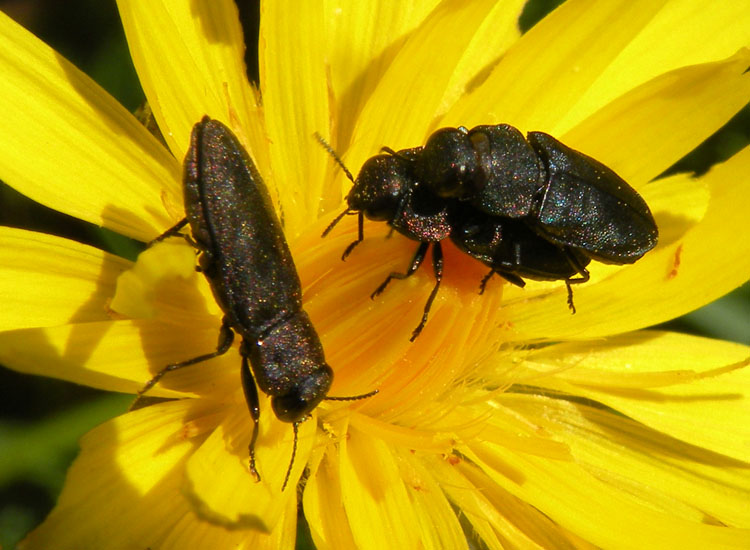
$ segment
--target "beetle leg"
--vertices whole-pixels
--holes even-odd
[[[509,283],[522,288],[526,285],[525,281],[520,277],[509,271],[499,270],[494,268],[486,275],[485,275],[480,283],[480,290],[479,295],[483,294],[486,289],[486,286],[488,282],[494,274],[498,274]]]
[[[491,269],[481,280],[479,288],[480,288],[479,293],[481,295],[485,292],[486,288],[486,285],[496,272],[494,269]]]
[[[259,420],[260,416],[259,399],[256,385],[249,368],[249,362],[243,350],[241,372],[241,378],[243,390],[253,424],[253,430],[249,447],[249,465],[251,474],[255,477],[256,483],[261,480],[260,476],[256,468],[255,449],[259,431]]]
[[[298,428],[301,422],[302,421],[298,421],[293,423],[293,444],[292,453],[289,465],[281,488],[282,492],[284,491],[288,483],[289,479],[296,455],[298,442]]]
[[[188,360],[168,365],[154,375],[152,379],[148,381],[140,391],[138,391],[136,400],[131,407],[132,409],[144,394],[148,391],[167,373],[217,357],[227,352],[231,346],[234,338],[234,333],[231,329],[226,318],[224,318],[220,331],[217,349],[213,352],[195,357]]]
[[[383,292],[386,287],[392,279],[405,279],[412,275],[421,265],[429,248],[430,242],[421,242],[415,254],[409,267],[405,273],[391,272],[385,280],[371,295],[371,299]],[[441,264],[442,262],[442,255],[441,257]]]
[[[570,251],[569,249],[566,249],[566,255],[569,262],[577,271],[580,277],[572,278],[567,278],[565,281],[568,295],[567,302],[572,314],[576,314],[576,309],[573,300],[572,284],[580,284],[589,281],[590,275],[588,271],[577,259]]]
[[[358,244],[364,240],[363,231],[363,222],[364,216],[361,210],[358,214],[358,235],[357,239],[347,246],[347,247],[342,255],[342,261],[346,259],[347,257]]]
[[[177,236],[181,235],[180,231],[187,225],[187,220],[188,219],[184,218],[168,229],[163,233],[147,243],[147,248],[170,237]]]
[[[425,325],[433,302],[437,294],[442,279],[443,267],[443,258],[441,244],[440,242],[435,242],[433,246],[433,269],[436,281],[436,282],[429,296],[424,308],[424,312],[420,322],[413,332],[410,341],[413,342],[421,332]]]

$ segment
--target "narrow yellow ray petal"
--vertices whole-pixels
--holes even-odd
[[[318,217],[328,159],[314,136],[315,132],[325,132],[329,125],[328,91],[325,64],[324,13],[318,2],[303,1],[294,6],[294,16],[290,16],[288,4],[276,2],[264,2],[261,6],[260,42],[263,46],[260,52],[260,74],[268,137],[270,141],[271,176],[267,182],[278,189],[287,237],[291,238],[303,231],[311,221]]]
[[[375,550],[385,548],[418,548],[418,536],[414,529],[417,519],[398,469],[396,458],[382,441],[371,438],[366,434],[353,430],[349,430],[349,438],[340,442],[342,498],[348,519],[358,548]]]
[[[385,145],[397,149],[422,144],[432,125],[436,123],[434,118],[443,98],[445,90],[462,58],[463,51],[471,43],[476,31],[476,21],[482,21],[491,11],[496,2],[482,0],[471,2],[450,0],[440,5],[409,38],[396,56],[360,115],[346,160],[350,167],[356,170],[365,159],[377,153],[380,147]]]
[[[512,0],[497,3],[477,27],[476,31],[470,43],[464,48],[462,57],[456,65],[450,80],[445,87],[445,93],[435,114],[442,114],[449,110],[461,96],[481,82],[493,65],[499,62],[510,47],[520,38],[519,19],[526,2],[522,0]]]
[[[302,423],[300,427],[299,441],[291,484],[281,493],[281,488],[292,453],[292,426],[276,419],[271,411],[269,399],[264,396],[261,400],[260,431],[256,449],[256,465],[262,481],[257,483],[249,470],[248,445],[250,441],[253,425],[246,406],[239,402],[232,408],[227,417],[195,452],[187,463],[186,492],[206,518],[229,529],[250,528],[270,532],[282,518],[288,499],[295,499],[294,488],[307,460],[314,438],[314,421]],[[234,392],[240,400],[242,392]]]
[[[168,318],[177,317],[181,322],[186,316],[211,315],[221,318],[221,310],[211,297],[200,296],[199,290],[203,277],[196,273],[196,263],[195,250],[181,239],[169,239],[168,241],[156,244],[140,253],[136,263],[118,277],[116,290],[109,305],[110,309],[118,315],[133,318]]]
[[[150,240],[169,224],[169,219],[161,207],[162,191],[175,195],[179,192],[179,164],[140,123],[94,82],[55,52],[0,12],[0,33],[4,38],[0,45],[0,95],[3,99],[0,133],[8,137],[0,151],[0,178],[27,196],[49,207],[137,239]]]
[[[612,486],[598,479],[579,465],[571,462],[553,461],[508,451],[495,444],[486,442],[474,444],[465,450],[465,454],[499,485],[526,502],[537,508],[563,527],[577,534],[597,546],[615,549],[647,549],[680,548],[685,549],[730,548],[741,549],[750,544],[750,530],[711,525],[690,521],[655,509],[624,491],[615,491]],[[492,467],[498,461],[520,473],[520,478],[507,478]]]
[[[428,462],[430,468],[440,480],[445,493],[459,509],[483,540],[491,548],[504,549],[509,547],[539,549],[571,550],[574,548],[565,537],[558,526],[536,509],[496,485],[476,467],[468,467],[458,459],[452,462],[434,458]]]
[[[623,336],[606,343],[581,344],[571,356],[563,356],[562,362],[573,366],[558,377],[569,382],[561,385],[553,379],[541,381],[544,386],[551,385],[598,401],[655,429],[682,440],[740,460],[750,461],[750,370],[747,366],[726,373],[721,367],[740,366],[750,361],[750,348],[722,341],[668,333],[649,332],[635,337]],[[602,376],[591,385],[576,374],[577,368],[598,370]],[[659,384],[659,377],[651,384],[648,375],[662,373],[663,380],[670,371],[678,372],[670,385]],[[631,373],[632,383],[621,387],[616,383],[623,372]],[[705,377],[691,377],[690,373],[700,374],[704,372],[714,375]],[[610,372],[611,383],[605,385],[606,376]],[[640,388],[634,385],[639,380],[643,383]],[[679,378],[685,379],[685,383],[679,383]]]
[[[750,462],[742,462],[678,440],[653,430],[644,425],[609,411],[563,400],[524,396],[524,407],[517,410],[550,431],[557,438],[569,445],[577,461],[601,480],[620,490],[628,492],[645,502],[681,517],[698,522],[709,522],[750,528],[750,510],[745,504],[750,496]]]
[[[426,548],[450,550],[463,547],[466,542],[466,537],[462,530],[458,519],[441,487],[439,478],[435,478],[435,473],[424,464],[421,457],[408,451],[400,450],[398,454],[401,473],[408,494],[417,518],[417,523],[413,528],[418,531],[420,543]]]
[[[438,0],[421,0],[407,3],[385,2],[348,2],[344,0],[327,0],[325,10],[326,61],[328,66],[331,91],[333,97],[332,112],[338,112],[336,118],[330,121],[333,126],[331,143],[335,148],[338,143],[347,143],[362,108],[408,35],[422,22],[439,2]],[[320,128],[321,135],[327,128]]]
[[[82,322],[103,321],[109,319],[107,303],[114,291],[116,278],[132,266],[131,262],[86,245],[51,235],[0,226],[0,264],[3,268],[0,272],[0,300],[3,304],[3,314],[0,318],[0,330],[58,325],[70,322]]]
[[[580,96],[600,75],[619,53],[658,12],[664,1],[634,0],[621,0],[605,2],[591,2],[587,0],[575,0],[566,2],[536,25],[517,42],[499,62],[485,82],[471,93],[463,97],[446,115],[445,122],[452,125],[463,124],[467,126],[505,122],[525,130],[541,130],[553,132],[562,116],[576,103]]]
[[[558,124],[562,132],[624,93],[637,87],[653,78],[678,68],[722,60],[734,54],[741,48],[750,46],[750,2],[744,1],[714,3],[708,11],[705,6],[691,0],[674,0],[665,4],[660,11],[618,55],[599,77],[583,94],[576,105],[571,108]]]
[[[0,332],[0,362],[12,369],[27,373],[49,376],[111,391],[134,393],[166,365],[215,351],[219,327],[182,327],[157,321],[140,320],[91,322],[38,329],[24,329]],[[174,397],[225,389],[239,384],[240,358],[231,350],[225,356],[170,373],[148,393],[153,396]]]
[[[295,499],[285,499],[285,508],[279,521],[274,529],[268,533],[253,529],[229,529],[206,520],[199,516],[187,514],[174,523],[173,527],[163,541],[151,548],[162,550],[183,550],[187,548],[215,548],[219,549],[230,548],[234,550],[275,550],[293,548],[296,540],[296,531],[297,509]]]
[[[297,530],[298,507],[296,498],[289,498],[284,501],[286,506],[279,521],[271,532],[267,534],[259,531],[251,531],[237,547],[240,550],[276,550],[295,547],[297,540],[298,528]],[[176,546],[175,549],[186,548],[185,544],[192,544],[192,539],[186,539],[182,546]],[[214,544],[213,540],[207,539],[206,546]]]
[[[310,527],[312,538],[317,548],[355,548],[356,544],[353,537],[342,501],[341,481],[339,475],[339,455],[335,452],[328,452],[323,455],[318,467],[307,481],[303,496],[303,507],[306,519]]]
[[[155,117],[169,147],[179,160],[185,155],[192,126],[206,114],[221,120],[236,130],[249,149],[261,172],[267,172],[268,166],[261,119],[254,95],[247,81],[244,59],[245,46],[235,3],[230,0],[202,0],[190,2],[179,2],[118,0],[118,6],[132,56],[140,81]]]
[[[28,536],[23,545],[27,550],[57,548],[61,549],[149,547],[163,548],[160,542],[185,515],[196,521],[189,502],[181,495],[182,466],[196,444],[191,433],[182,429],[186,422],[198,421],[217,412],[212,406],[192,401],[177,401],[159,404],[123,415],[96,428],[82,438],[80,454],[68,472],[66,483],[57,505],[45,522]]]
[[[743,49],[726,60],[682,68],[655,78],[613,101],[560,137],[564,143],[589,155],[606,164],[637,189],[656,177],[700,144],[705,138],[716,131],[750,101],[750,49]]]

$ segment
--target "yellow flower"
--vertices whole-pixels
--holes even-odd
[[[88,433],[54,512],[27,538],[25,548],[292,548],[299,502],[318,548],[461,548],[472,537],[492,548],[747,548],[750,544],[750,379],[745,346],[663,332],[639,330],[701,306],[744,282],[750,274],[750,241],[745,236],[750,200],[750,148],[698,179],[683,175],[651,181],[729,119],[750,97],[750,13],[745,2],[724,2],[707,9],[689,1],[569,1],[521,37],[516,28],[521,0],[389,2],[263,2],[260,37],[260,94],[244,81],[243,46],[234,6],[229,0],[144,2],[118,1],[137,72],[169,148],[164,148],[126,111],[81,73],[6,17],[0,17],[1,179],[43,204],[146,242],[182,218],[180,167],[192,125],[206,113],[227,123],[243,140],[277,202],[304,287],[304,301],[337,376],[330,395],[354,395],[378,388],[378,396],[356,402],[324,402],[301,427],[291,489],[280,491],[291,450],[292,428],[276,419],[263,398],[257,462],[263,482],[255,483],[246,466],[251,425],[240,387],[238,349],[212,361],[168,374],[150,394],[176,399],[129,412]],[[388,241],[385,223],[366,223],[365,240],[343,264],[339,255],[357,232],[351,217],[320,239],[350,185],[312,136],[320,131],[354,171],[384,144],[396,149],[419,145],[437,127],[501,123],[547,132],[612,167],[645,196],[660,226],[660,245],[632,267],[590,265],[591,281],[574,289],[578,314],[569,315],[563,283],[531,283],[523,290],[493,280],[482,297],[476,293],[484,268],[447,245],[444,281],[423,334],[413,344],[408,341],[434,280],[428,268],[392,285],[373,302],[368,296],[389,272],[404,270],[416,244],[397,235]],[[2,227],[0,362],[16,369],[133,394],[164,365],[214,350],[221,314],[186,242],[176,239],[145,250],[135,264],[62,238]]]

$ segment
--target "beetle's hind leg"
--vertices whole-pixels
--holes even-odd
[[[383,292],[392,279],[406,279],[415,273],[419,268],[423,262],[429,249],[430,244],[434,244],[433,249],[433,268],[436,280],[436,283],[431,292],[426,303],[422,319],[420,323],[413,332],[410,341],[414,341],[421,331],[426,323],[429,311],[436,296],[441,282],[443,269],[443,262],[442,249],[439,242],[434,243],[428,242],[421,242],[415,254],[407,271],[403,273],[395,272],[390,273],[383,283],[371,294],[371,299]]]
[[[524,288],[526,284],[522,278],[509,271],[495,268],[492,268],[489,273],[483,277],[480,283],[479,292],[480,295],[484,294],[487,285],[489,281],[495,274],[499,275],[509,283],[514,285],[520,288]]]
[[[251,373],[249,365],[249,358],[246,356],[247,352],[243,341],[241,352],[242,358],[241,375],[241,379],[243,390],[253,424],[253,429],[249,446],[249,468],[251,473],[258,483],[261,479],[256,467],[256,463],[255,448],[259,432],[260,409],[257,388],[255,381]]]
[[[422,318],[419,324],[414,330],[410,339],[411,343],[419,336],[427,321],[430,309],[439,289],[441,283],[443,270],[443,258],[441,244],[437,241],[433,247],[433,269],[436,281],[425,305]]]
[[[403,273],[395,272],[391,272],[384,281],[373,292],[370,297],[373,299],[378,295],[383,292],[392,279],[397,279],[401,280],[409,277],[415,273],[421,265],[429,248],[430,242],[421,242],[415,254],[407,271]]]
[[[138,403],[146,392],[148,392],[167,373],[211,359],[222,355],[226,353],[232,345],[234,337],[234,333],[230,327],[226,318],[222,321],[217,349],[213,352],[195,357],[191,359],[168,365],[158,372],[146,383],[142,389],[137,392],[137,397],[130,409],[138,408]]]
[[[590,275],[584,264],[582,264],[579,260],[570,250],[566,250],[567,254],[567,258],[571,265],[571,266],[575,268],[579,276],[574,278],[570,277],[565,280],[567,292],[567,300],[568,306],[571,311],[571,314],[576,314],[576,309],[573,300],[572,284],[580,284],[589,281]]]
[[[343,262],[347,258],[354,248],[364,240],[363,227],[363,222],[364,218],[362,212],[358,212],[358,235],[356,240],[349,244],[343,253],[341,259]]]
[[[168,229],[163,233],[147,243],[147,247],[151,247],[151,246],[168,238],[176,236],[180,236],[186,238],[192,245],[192,242],[190,238],[182,233],[181,234],[181,230],[187,225],[187,218],[184,218]]]

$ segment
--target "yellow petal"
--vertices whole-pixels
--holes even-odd
[[[85,322],[109,320],[107,302],[114,291],[115,278],[131,266],[130,262],[89,246],[55,236],[12,228],[0,227],[0,264],[3,268],[0,272],[0,298],[3,304],[3,314],[0,318],[0,329],[6,330],[30,327],[51,326],[74,321]]]
[[[306,229],[310,221],[317,217],[328,158],[314,137],[315,132],[325,132],[329,121],[328,91],[325,64],[324,13],[319,3],[306,1],[295,4],[294,16],[290,16],[288,5],[280,2],[265,2],[261,5],[260,54],[260,74],[268,137],[270,141],[271,175],[267,183],[278,189],[287,237],[293,237]]]
[[[227,417],[191,457],[187,465],[187,493],[199,508],[201,513],[214,522],[231,529],[250,528],[270,532],[282,518],[287,506],[287,500],[296,498],[294,488],[310,453],[315,427],[313,422],[306,422],[300,425],[299,442],[290,484],[283,493],[281,488],[292,453],[292,425],[280,422],[272,415],[269,398],[262,398],[261,403],[260,430],[256,450],[256,466],[262,482],[256,482],[249,470],[248,446],[251,436],[253,424],[244,403],[238,402],[231,410]],[[240,401],[241,392],[235,392]]]
[[[447,496],[461,512],[469,524],[486,546],[492,550],[503,550],[508,540],[518,542],[517,536],[508,536],[510,530],[500,514],[487,500],[482,491],[472,484],[454,468],[440,460],[431,460],[430,465],[432,470],[440,476],[442,485]],[[529,540],[524,540],[525,544],[529,544]]]
[[[745,368],[724,372],[721,367],[739,366],[750,359],[750,348],[738,344],[670,333],[648,332],[643,334],[622,336],[603,343],[594,342],[580,345],[566,345],[558,348],[560,361],[572,367],[558,376],[572,385],[564,384],[572,392],[600,402],[657,430],[689,443],[741,460],[750,461],[750,369]],[[585,374],[587,370],[597,370],[598,376],[587,385]],[[554,380],[550,380],[551,385],[560,388]]]
[[[173,325],[160,322],[140,320],[92,322],[37,329],[24,329],[0,333],[0,361],[7,366],[22,372],[49,376],[112,391],[134,393],[166,365],[208,353],[216,349],[219,327],[198,330],[188,328],[181,330]],[[170,373],[148,394],[153,396],[176,397],[235,387],[239,384],[239,371],[240,359],[234,350],[224,356]]]
[[[447,461],[435,458],[429,461],[430,468],[440,479],[446,494],[471,524],[481,538],[491,549],[503,549],[509,546],[520,548],[572,550],[574,548],[566,538],[559,526],[532,506],[495,485],[478,469],[459,466],[460,460]]]
[[[513,1],[498,2],[477,27],[470,43],[464,48],[462,57],[456,65],[450,81],[445,87],[445,92],[436,114],[441,114],[447,111],[465,93],[477,85],[484,77],[486,72],[504,56],[506,51],[520,38],[519,19],[526,3],[522,0],[511,0]]]
[[[463,2],[456,0],[451,0],[440,4],[409,38],[391,64],[360,115],[352,141],[352,145],[346,156],[347,163],[356,168],[384,145],[397,149],[415,146],[423,142],[428,130],[435,123],[434,118],[456,67],[460,63],[464,49],[471,43],[476,31],[476,21],[482,21],[491,11],[496,2],[486,1]]]
[[[6,138],[0,150],[0,178],[30,198],[57,210],[137,239],[149,240],[170,224],[166,212],[155,206],[162,203],[161,190],[178,197],[180,176],[178,163],[141,124],[91,80],[52,50],[4,15],[0,13],[0,75],[0,93],[4,106],[0,120],[0,134]]]
[[[524,407],[517,410],[548,430],[569,446],[577,462],[601,480],[615,488],[632,494],[644,502],[675,515],[697,522],[723,524],[738,527],[750,527],[750,510],[745,504],[750,496],[749,463],[732,459],[664,435],[641,424],[610,411],[574,403],[560,399],[524,398]]]
[[[603,162],[636,188],[655,178],[702,142],[708,136],[715,132],[750,100],[750,73],[746,72],[750,62],[750,49],[744,49],[725,60],[682,68],[655,78],[615,100],[573,128],[560,138],[566,144]]]
[[[305,487],[303,498],[303,507],[313,540],[317,548],[355,548],[356,546],[342,500],[341,481],[339,475],[339,456],[337,452],[329,452],[324,454],[318,466],[311,475]]]
[[[117,288],[109,306],[114,318],[155,319],[174,326],[176,331],[188,333],[193,329],[218,331],[224,313],[214,297],[209,281],[196,271],[196,250],[181,239],[171,239],[151,246],[139,255],[136,263],[118,277]]]
[[[525,130],[543,130],[555,134],[559,121],[620,52],[658,12],[664,1],[618,0],[606,2],[568,1],[536,25],[513,46],[494,68],[487,80],[473,92],[463,97],[445,117],[445,122],[452,125],[462,124],[467,126],[505,122]]]
[[[267,533],[252,529],[227,529],[223,527],[214,525],[206,521],[196,522],[191,516],[187,516],[178,521],[160,546],[152,547],[162,550],[183,550],[187,548],[230,548],[238,550],[274,550],[294,548],[296,538],[297,508],[295,499],[285,499],[285,508],[281,518],[273,531]]]
[[[361,109],[376,86],[402,44],[439,2],[435,0],[418,0],[407,4],[391,2],[349,2],[341,0],[328,0],[325,10],[326,63],[329,69],[331,92],[338,117],[331,121],[332,145],[348,142]],[[319,130],[321,134],[326,133],[327,127]]]
[[[183,463],[195,446],[191,434],[181,429],[187,420],[197,421],[214,412],[213,408],[186,401],[177,401],[153,406],[126,414],[104,424],[88,433],[81,441],[81,453],[68,472],[66,483],[57,506],[43,524],[27,536],[23,549],[142,548],[164,548],[160,543],[180,521],[198,522],[189,503],[180,493]],[[217,532],[217,527],[205,526]]]
[[[660,511],[623,490],[618,491],[576,463],[564,461],[552,461],[509,451],[496,444],[485,442],[465,450],[466,455],[500,486],[541,511],[558,524],[597,546],[616,549],[621,548],[657,549],[668,548],[700,549],[709,548],[745,548],[750,542],[750,530],[703,524]],[[519,473],[519,478],[509,478],[494,469],[493,464],[499,462]],[[463,470],[471,468],[470,464],[463,463],[458,466]]]
[[[357,547],[363,549],[402,548],[418,548],[419,537],[414,528],[418,521],[400,474],[396,458],[382,441],[370,438],[367,434],[350,429],[350,437],[340,442],[342,499]]]
[[[177,158],[181,160],[185,153],[192,127],[206,114],[223,121],[236,130],[250,150],[252,156],[264,173],[268,168],[262,131],[262,123],[253,93],[247,82],[244,60],[244,41],[235,3],[228,0],[180,2],[118,0],[118,6],[131,53],[140,81],[155,117],[169,147]]]
[[[420,541],[425,548],[432,548],[449,550],[463,547],[466,543],[466,537],[456,516],[449,502],[433,472],[424,465],[420,457],[408,451],[399,451],[399,455],[402,477],[418,521],[414,528],[418,533]]]
[[[679,68],[722,60],[735,54],[739,49],[750,45],[750,27],[746,23],[750,18],[750,3],[745,1],[716,3],[710,10],[692,0],[669,1],[642,30],[618,55],[584,93],[576,105],[570,110],[559,124],[560,130],[565,131],[577,120],[582,120],[620,95],[641,85],[651,79]],[[706,106],[722,102],[710,101]],[[695,111],[691,116],[700,115],[700,111]]]

